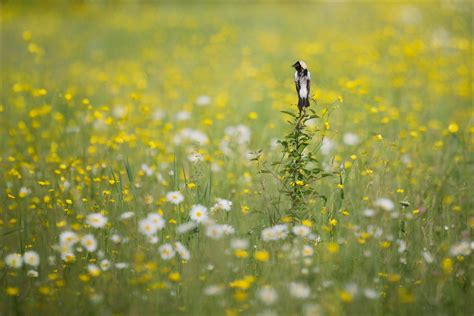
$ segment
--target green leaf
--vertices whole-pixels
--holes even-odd
[[[288,111],[280,111],[280,112],[291,116],[295,118],[298,116],[293,113]]]

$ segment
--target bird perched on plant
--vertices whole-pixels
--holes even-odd
[[[296,63],[292,65],[296,70],[294,78],[295,82],[296,89],[298,96],[298,107],[300,112],[305,108],[310,106],[309,100],[310,92],[310,84],[311,78],[310,73],[305,62],[300,60],[296,62]]]

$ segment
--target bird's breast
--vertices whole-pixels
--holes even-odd
[[[308,94],[306,83],[301,85],[300,86],[299,94],[301,98],[307,98]]]

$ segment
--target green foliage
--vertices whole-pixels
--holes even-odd
[[[396,2],[380,4],[364,2],[245,5],[156,5],[83,1],[60,8],[40,2],[22,5],[15,1],[3,1],[1,12],[2,63],[0,101],[0,315],[93,315],[102,314],[145,315],[465,315],[472,304],[473,230],[472,158],[474,129],[472,123],[472,6],[452,0],[448,5]],[[288,107],[296,99],[290,64],[300,58],[307,61],[313,80],[311,87],[319,102],[299,116]],[[207,208],[210,219],[182,234],[178,232],[190,222],[191,211],[197,204]],[[151,214],[161,216],[166,225],[151,240],[140,224]],[[40,265],[15,266],[10,259],[33,250],[40,256]],[[189,255],[165,259],[159,249],[178,242],[188,249]],[[99,213],[109,219],[103,228],[91,227],[87,216]],[[70,247],[61,247],[61,235],[73,231],[81,241]],[[296,297],[289,288],[296,283],[310,290],[307,298]],[[97,250],[89,251],[81,243],[92,235],[97,240]],[[219,209],[218,198],[233,202],[229,210]],[[267,290],[271,288],[279,295],[276,301],[269,305]],[[248,152],[261,148],[253,164],[248,162]],[[173,192],[183,197],[181,202],[170,196]],[[271,238],[278,227],[281,239]],[[216,237],[223,229],[231,235]],[[301,12],[312,18],[301,19]]]
[[[262,151],[258,151],[255,158],[251,160],[258,162],[258,172],[261,174],[271,174],[276,181],[280,183],[279,190],[288,198],[288,208],[285,213],[297,219],[307,215],[315,205],[308,202],[315,199],[320,201],[323,206],[327,203],[327,197],[318,190],[318,182],[324,178],[338,174],[334,172],[324,172],[318,157],[319,150],[324,133],[320,129],[312,130],[308,129],[308,121],[322,118],[312,109],[308,109],[309,113],[305,109],[297,114],[287,111],[280,111],[292,117],[287,122],[290,127],[289,132],[280,140],[277,143],[281,145],[281,158],[273,162],[269,165],[263,158]],[[323,111],[327,114],[326,120],[329,115],[330,111]]]
[[[293,120],[288,122],[292,128],[288,134],[279,142],[282,147],[283,160],[274,164],[279,170],[279,175],[283,181],[284,185],[284,192],[289,198],[291,202],[290,213],[296,215],[308,209],[308,199],[319,197],[326,202],[326,197],[320,194],[316,186],[317,181],[326,176],[331,175],[322,172],[317,155],[317,149],[311,150],[311,141],[317,134],[307,130],[306,123],[310,120],[319,118],[314,111],[310,109],[310,115],[307,115],[305,110],[301,112],[299,116],[286,112],[285,113],[291,115]]]

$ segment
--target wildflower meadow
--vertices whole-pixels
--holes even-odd
[[[441,0],[412,2],[280,1],[131,2],[127,1],[0,1],[1,22],[0,161],[0,315],[474,315],[473,164],[474,124],[473,115],[473,2]],[[311,74],[310,107],[299,113],[293,64],[303,59]]]

